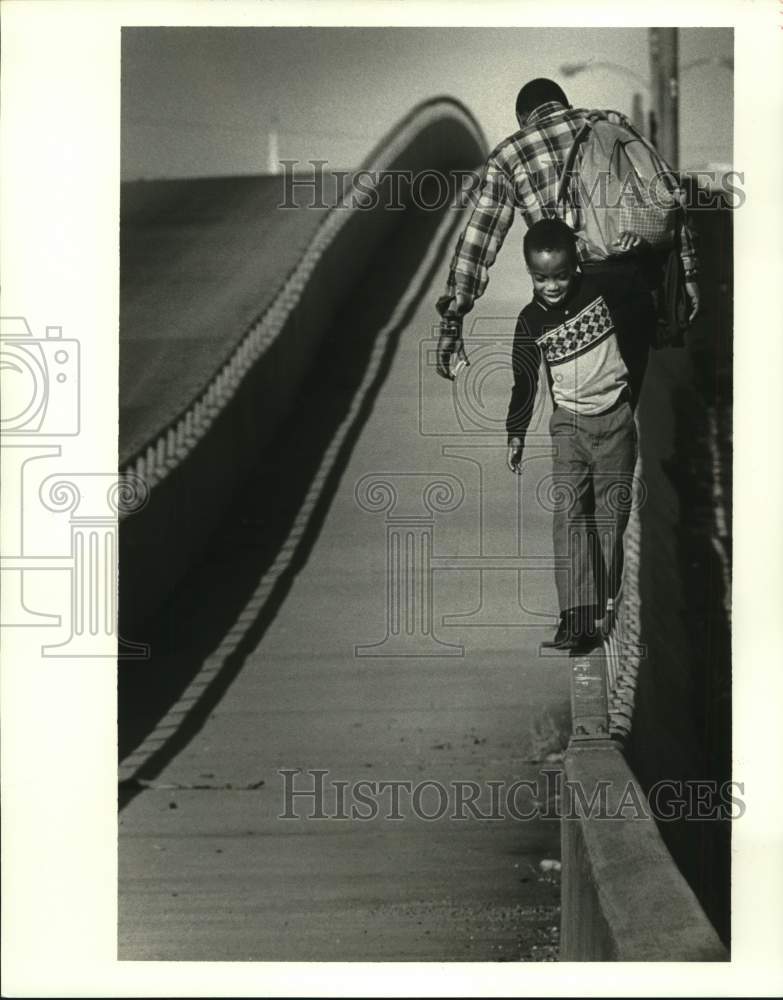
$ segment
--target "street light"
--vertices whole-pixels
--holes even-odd
[[[564,76],[569,78],[592,69],[606,69],[628,77],[651,93],[651,86],[650,81],[638,73],[621,64],[609,61],[601,61],[591,60],[584,62],[578,62],[562,64],[559,68],[560,73]],[[656,123],[652,110],[649,115],[648,128],[645,130],[642,94],[637,90],[633,92],[631,119],[635,128],[642,133],[647,132],[651,141],[655,144],[656,134]]]
[[[650,56],[652,80],[618,63],[594,60],[563,64],[559,68],[564,77],[572,77],[591,69],[601,68],[610,70],[630,78],[650,93],[654,110],[649,113],[649,138],[654,144],[659,145],[658,130],[660,125],[660,146],[664,156],[676,169],[679,156],[679,87],[678,76],[696,67],[710,65],[723,67],[732,72],[734,67],[733,58],[721,56],[699,57],[679,66],[677,29],[665,29],[651,28],[649,32]],[[636,91],[633,96],[632,118],[639,131],[643,131],[643,119],[641,95]]]
[[[629,77],[636,81],[649,91],[651,87],[649,79],[623,65],[609,61],[600,61],[590,60],[585,62],[566,63],[560,66],[559,71],[564,77],[572,77],[590,69],[603,68],[613,70]],[[709,65],[721,66],[733,72],[734,66],[733,58],[727,57],[711,56],[713,57],[703,57],[692,60],[680,67],[680,73],[683,74],[696,66]]]
[[[649,89],[649,81],[636,72],[620,64],[608,61],[597,61],[592,60],[585,62],[580,62],[564,64],[559,67],[560,73],[566,77],[571,77],[583,72],[591,69],[602,68],[610,69],[627,76],[642,84],[645,88]]]

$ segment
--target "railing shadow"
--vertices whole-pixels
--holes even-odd
[[[436,236],[442,244],[430,258],[415,295],[390,331],[376,373],[341,443],[293,555],[248,624],[196,700],[187,708],[175,730],[120,785],[120,809],[128,804],[197,733],[264,634],[315,543],[341,475],[387,375],[402,332],[427,290],[453,232],[453,226],[442,227],[444,213],[407,209],[404,220],[362,273],[361,282],[325,338],[301,391],[301,404],[273,441],[256,460],[244,489],[185,583],[150,624],[145,634],[133,638],[151,645],[150,660],[119,663],[119,760],[136,751],[185,691],[208,657],[231,635],[240,612],[245,608],[261,578],[276,560],[337,428],[346,418],[370,364],[379,332],[387,325],[402,296],[421,267]]]

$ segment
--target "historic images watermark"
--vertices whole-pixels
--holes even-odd
[[[527,821],[541,819],[655,820],[659,822],[691,821],[695,822],[738,820],[745,814],[744,783],[735,781],[695,780],[659,780],[644,794],[636,782],[629,780],[620,788],[608,780],[600,780],[587,790],[581,783],[566,779],[560,769],[542,769],[535,779],[492,780],[416,778],[412,779],[365,778],[354,780],[334,777],[328,769],[310,768],[279,769],[282,810],[277,817],[283,820],[391,821]]]
[[[48,326],[43,337],[35,337],[24,316],[0,318],[0,372],[3,382],[3,405],[0,437],[2,441],[4,505],[8,513],[0,569],[3,577],[3,627],[60,629],[60,641],[42,642],[41,651],[45,657],[109,657],[148,658],[147,645],[126,642],[117,635],[118,516],[134,513],[146,505],[150,493],[144,480],[133,473],[77,472],[62,469],[63,446],[81,432],[80,344],[77,339],[64,337],[62,327]],[[29,585],[31,574],[44,575],[56,593],[58,580],[66,579],[65,615],[34,607]],[[68,516],[69,542],[62,546],[62,517]]]
[[[439,212],[449,208],[474,207],[481,194],[484,176],[482,171],[466,169],[440,170],[432,168],[417,170],[364,168],[352,171],[330,168],[326,159],[301,160],[280,160],[283,171],[283,196],[276,208],[286,210],[313,209],[333,209],[402,211],[411,207],[427,212]],[[688,182],[680,187],[668,172],[659,172],[650,179],[642,179],[630,173],[622,185],[612,185],[610,171],[597,172],[589,189],[577,176],[575,194],[580,204],[606,209],[617,208],[628,198],[665,209],[671,207],[672,189],[676,190],[680,204],[688,211],[713,210],[720,199],[721,206],[734,210],[742,207],[746,200],[744,171],[731,170],[698,170],[688,173]],[[523,211],[540,207],[539,196],[528,186],[504,180],[502,174],[492,180],[494,186],[506,184],[509,188],[507,196]],[[554,190],[559,179],[557,167],[550,166],[551,176],[541,175],[542,184],[549,182]],[[502,195],[502,191],[494,190],[495,197]]]

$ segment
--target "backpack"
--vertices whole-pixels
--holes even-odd
[[[622,231],[629,230],[644,238],[652,248],[663,251],[673,247],[681,202],[676,177],[652,145],[634,130],[610,121],[606,112],[592,111],[575,137],[564,163],[555,201],[556,209],[568,199],[575,207],[579,225],[577,236],[587,252],[587,259],[601,261],[613,255],[612,245]]]

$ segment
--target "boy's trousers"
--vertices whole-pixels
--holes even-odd
[[[623,561],[623,536],[630,514],[637,449],[637,433],[631,406],[624,396],[609,411],[591,416],[580,415],[556,406],[550,420],[550,431],[554,448],[553,482],[555,578],[560,610],[592,606],[601,614],[608,598],[616,598],[621,584]]]

